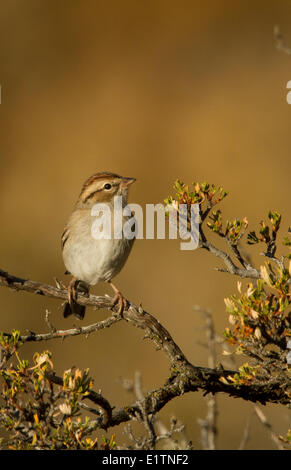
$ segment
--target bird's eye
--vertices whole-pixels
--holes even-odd
[[[105,191],[106,190],[110,190],[112,186],[112,185],[108,183],[107,182],[104,186]]]

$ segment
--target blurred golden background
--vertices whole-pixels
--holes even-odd
[[[291,78],[291,57],[276,48],[273,33],[274,24],[279,24],[291,46],[291,1],[214,1],[130,0],[108,2],[97,0],[0,0],[0,12],[1,154],[1,244],[1,268],[15,275],[54,284],[54,276],[67,282],[61,255],[60,238],[65,224],[85,179],[95,172],[106,170],[138,178],[131,189],[130,202],[142,204],[160,202],[171,193],[174,180],[179,178],[186,182],[206,181],[223,186],[231,192],[221,206],[226,218],[248,217],[252,230],[270,209],[282,211],[284,229],[290,222],[290,182],[291,106],[286,103],[286,84]],[[213,270],[220,262],[203,251],[181,252],[176,241],[137,240],[127,263],[115,282],[128,299],[142,306],[159,319],[194,364],[207,366],[207,351],[199,343],[205,341],[203,317],[192,309],[197,304],[213,312],[217,330],[220,334],[227,324],[223,298],[236,291],[236,279]],[[168,365],[162,353],[155,350],[150,342],[142,339],[143,333],[125,322],[87,338],[82,337],[25,346],[21,352],[31,359],[33,351],[51,349],[57,374],[74,365],[82,368],[89,367],[98,389],[117,407],[133,401],[118,381],[119,377],[132,378],[136,370],[141,370],[145,391],[162,385],[168,374]],[[44,318],[46,309],[50,310],[52,323],[59,328],[69,327],[78,320],[62,318],[61,302],[1,288],[1,330],[19,329],[43,332],[47,330]],[[218,395],[218,448],[235,450],[239,445],[248,416],[252,413],[252,404]],[[160,413],[165,425],[173,414],[185,423],[187,435],[197,449],[200,445],[200,429],[196,419],[206,417],[206,403],[200,392],[173,401]],[[281,407],[267,405],[264,410],[276,433],[286,434],[291,419]],[[275,445],[253,415],[248,448],[272,449]],[[84,325],[105,317],[109,312],[88,310]],[[110,288],[101,284],[92,290],[97,294],[111,293]],[[108,433],[117,432],[118,443],[127,441],[121,430],[109,429]]]

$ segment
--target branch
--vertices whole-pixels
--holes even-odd
[[[256,415],[262,424],[269,432],[271,438],[279,450],[284,450],[284,447],[280,441],[280,440],[277,435],[276,435],[272,429],[272,425],[271,425],[262,411],[257,405],[254,405],[254,410]]]
[[[198,423],[200,424],[201,428],[201,440],[204,450],[216,450],[217,424],[217,417],[218,413],[217,400],[215,395],[208,397],[207,404],[207,415],[205,419],[198,419]],[[216,336],[212,313],[208,312],[198,307],[194,308],[200,311],[204,315],[205,319],[206,327],[207,344],[209,353],[208,356],[208,364],[210,368],[215,368],[216,362]]]
[[[248,264],[245,264],[246,268],[240,268],[237,266],[235,264],[227,253],[220,249],[216,247],[204,237],[201,236],[201,239],[200,247],[205,249],[219,258],[224,262],[225,268],[215,268],[219,271],[228,273],[239,276],[239,277],[244,278],[260,279],[261,276],[259,271]],[[246,263],[242,259],[240,254],[240,259],[239,259],[241,263]],[[201,231],[201,235],[203,234]]]
[[[20,340],[22,343],[29,342],[33,342],[44,341],[52,339],[62,338],[63,339],[70,336],[74,336],[83,335],[87,336],[92,333],[99,330],[110,327],[112,325],[122,320],[121,316],[115,313],[104,320],[95,323],[84,327],[76,327],[65,330],[59,330],[55,329],[55,328],[48,333],[42,333],[38,334],[31,332],[27,335],[20,336]]]
[[[137,327],[146,330],[146,337],[150,337],[160,350],[161,348],[169,359],[171,364],[187,364],[188,362],[182,351],[174,341],[169,333],[160,323],[156,318],[127,300],[127,307],[124,311],[122,316],[115,313],[105,320],[86,327],[80,327],[67,330],[53,330],[45,334],[36,334],[32,332],[28,335],[20,337],[20,341],[25,342],[47,340],[57,338],[61,338],[83,334],[87,335],[94,331],[107,327],[123,319],[132,323]],[[55,287],[42,283],[24,279],[11,275],[0,269],[0,286],[8,287],[14,290],[23,291],[55,298],[63,300],[67,300],[67,289],[60,287]],[[114,311],[118,308],[114,305],[113,298],[108,296],[82,295],[81,292],[78,296],[78,304],[83,305],[90,306],[96,309],[106,308]]]
[[[233,383],[228,379],[234,377],[236,371],[217,368],[209,368],[194,366],[189,362],[180,348],[174,341],[170,334],[156,318],[141,308],[128,301],[122,316],[116,314],[113,299],[108,296],[96,296],[92,295],[86,296],[80,294],[77,301],[82,305],[90,306],[96,309],[105,308],[112,310],[113,314],[104,320],[85,327],[71,328],[67,330],[57,330],[50,325],[50,333],[32,334],[20,336],[20,342],[39,341],[60,338],[82,334],[88,335],[93,332],[112,325],[123,319],[146,332],[145,337],[151,339],[156,346],[164,352],[170,362],[170,376],[163,387],[148,392],[145,397],[145,404],[148,414],[156,413],[160,410],[172,399],[185,393],[202,390],[205,395],[210,393],[214,394],[220,392],[247,400],[264,404],[268,402],[286,404],[290,402],[287,391],[288,385],[278,377],[272,377],[269,381],[259,380],[251,384],[241,384]],[[0,286],[8,287],[14,290],[23,291],[55,298],[63,300],[67,300],[67,290],[60,286],[56,287],[11,275],[4,271],[0,271]],[[111,417],[103,418],[102,423],[98,420],[100,427],[115,426],[132,419],[133,414],[140,413],[140,404],[135,403],[131,405],[113,411]]]

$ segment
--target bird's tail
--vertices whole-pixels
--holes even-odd
[[[63,314],[64,318],[66,318],[72,314],[77,318],[82,320],[85,316],[86,306],[78,304],[75,298],[72,298],[70,302],[66,302],[64,307]],[[77,281],[75,284],[76,292],[76,298],[78,293],[78,292],[84,295],[88,296],[89,294],[89,286],[81,281]]]
[[[85,314],[86,307],[77,303],[73,301],[72,303],[67,302],[66,301],[63,313],[64,318],[66,318],[72,314],[76,317],[81,320],[84,318]]]

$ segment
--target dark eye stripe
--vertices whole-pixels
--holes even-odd
[[[107,184],[109,184],[109,183],[106,183],[103,187],[98,189],[87,195],[85,199],[84,198],[84,202],[86,202],[92,197],[99,192],[103,191],[106,185]],[[110,189],[114,187],[119,185],[119,183],[114,183],[110,184],[110,185]]]
[[[94,191],[88,195],[87,196],[84,200],[84,202],[88,202],[86,201],[95,195],[95,194],[103,190],[103,188],[101,188],[99,189]]]

